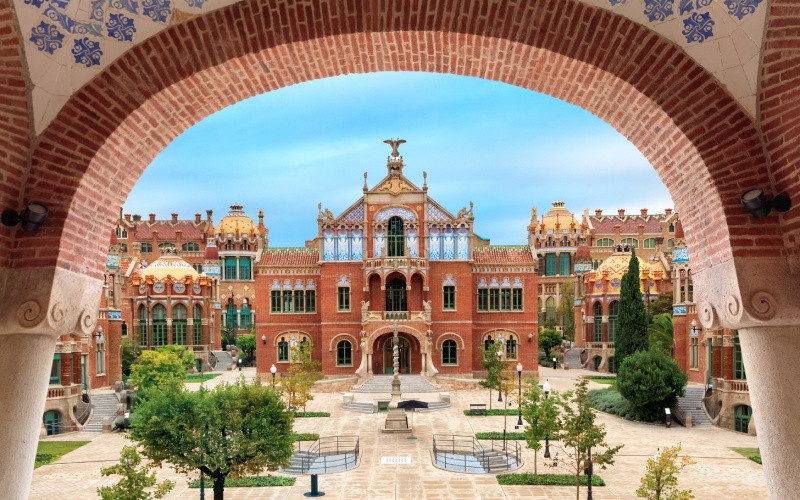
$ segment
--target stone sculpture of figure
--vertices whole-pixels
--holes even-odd
[[[427,301],[423,300],[423,306],[425,313],[427,323],[431,321],[431,302],[432,301],[428,300]]]
[[[432,351],[432,332],[429,328],[426,333],[426,338],[425,342],[426,346],[426,352],[431,353]]]
[[[465,208],[460,209],[457,215],[457,219],[461,219],[466,217],[468,213],[466,207],[463,207]]]
[[[361,301],[362,322],[366,322],[368,317],[368,312],[370,304],[370,302],[368,301]]]
[[[367,337],[366,333],[363,329],[360,334],[361,339],[360,341],[360,345],[362,352],[366,352],[367,346]]]
[[[387,144],[388,144],[392,147],[392,151],[391,156],[394,157],[398,157],[399,155],[398,149],[399,145],[405,143],[406,141],[407,140],[399,139],[394,140],[392,139],[388,139],[383,142]]]

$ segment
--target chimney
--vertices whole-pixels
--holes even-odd
[[[596,209],[595,212],[596,217],[598,217],[602,216],[602,210],[600,209]]]
[[[642,216],[647,216],[648,210],[649,209],[643,208],[640,210]]]
[[[156,215],[152,213],[150,214],[149,215],[149,222],[154,224]]]
[[[195,223],[200,223],[201,221],[201,214],[197,213],[195,215]]]
[[[124,219],[129,222],[131,221],[131,214],[124,214]]]
[[[140,222],[141,220],[141,216],[137,214],[133,215],[133,221],[136,222]]]
[[[665,210],[665,214],[668,215],[670,215],[671,214],[673,210],[670,208],[666,208]]]
[[[212,210],[206,210],[207,218],[208,221],[211,221],[212,219]]]
[[[625,214],[625,210],[623,209],[618,209],[618,213],[620,217],[623,217]]]
[[[172,219],[172,223],[177,223],[178,221],[178,214],[176,213],[172,213],[171,215]]]

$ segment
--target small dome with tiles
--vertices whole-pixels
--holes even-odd
[[[245,234],[252,236],[257,234],[257,228],[253,220],[244,213],[242,205],[235,204],[230,207],[229,213],[220,220],[215,229],[215,233],[223,238],[229,235],[236,237]]]
[[[177,255],[176,251],[172,248],[168,248],[163,251],[161,256],[144,269],[140,271],[141,275],[146,276],[150,275],[154,276],[156,280],[164,280],[168,275],[176,279],[182,279],[188,275],[193,279],[197,279],[199,276],[198,272],[187,262]]]

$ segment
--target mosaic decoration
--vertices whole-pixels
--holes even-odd
[[[108,31],[108,36],[112,37],[120,41],[131,41],[136,30],[133,24],[133,20],[121,14],[111,14],[109,17],[109,21],[105,24]]]
[[[313,280],[309,279],[306,284],[306,289],[315,289],[315,283]]]
[[[673,315],[685,315],[686,313],[686,306],[673,306]]]
[[[579,263],[574,265],[574,271],[575,273],[588,272],[592,270],[592,264],[588,263]]]
[[[443,281],[443,285],[446,286],[454,286],[456,285],[456,281],[451,274],[447,274],[444,280]],[[482,282],[483,282],[485,286],[485,281],[482,277]],[[480,282],[479,285],[480,287]]]
[[[385,232],[383,228],[377,228],[375,232],[374,239],[374,257],[378,258],[382,257],[383,251],[385,244]]]
[[[492,277],[490,282],[489,287],[499,287],[499,283],[496,277]]]
[[[211,277],[217,277],[221,275],[221,267],[218,265],[205,265],[203,270],[205,275]]]
[[[488,284],[485,278],[481,277],[478,283],[478,287],[488,287]]]
[[[304,287],[303,281],[301,279],[297,279],[295,282],[294,288],[297,289],[303,289]]]
[[[410,226],[406,232],[406,247],[408,248],[409,256],[415,258],[419,256],[418,247],[418,240],[416,228]]]
[[[339,281],[337,282],[337,286],[342,287],[349,287],[351,283],[350,282],[346,275],[341,275]]]
[[[613,6],[620,5],[624,5],[627,1],[628,0],[609,0],[610,5]]]
[[[100,64],[100,59],[103,53],[98,42],[95,42],[86,37],[82,39],[75,39],[72,51],[76,63],[85,65],[87,67],[91,67],[91,66]]]
[[[465,227],[461,227],[457,230],[456,243],[456,249],[457,247],[456,258],[459,260],[469,260],[469,246],[468,231]]]
[[[672,263],[688,263],[689,261],[688,248],[685,247],[673,248],[673,256]]]
[[[724,0],[724,4],[728,9],[728,13],[736,17],[740,20],[746,15],[754,13],[762,0]]]
[[[171,12],[169,0],[142,0],[143,14],[149,17],[154,21],[164,23]]]
[[[443,232],[442,243],[442,260],[454,260],[455,256],[455,247],[454,232],[452,227],[448,225],[445,228]]]
[[[429,254],[428,258],[431,260],[440,260],[440,231],[438,227],[433,227],[430,229],[429,240]]]
[[[346,222],[364,222],[364,205],[365,204],[361,203],[354,207],[348,212],[342,216],[341,221]]]
[[[108,255],[107,258],[106,268],[109,269],[119,269],[120,267],[120,256],[118,255]]]
[[[331,261],[335,260],[335,239],[333,230],[329,227],[325,227],[327,228],[323,231],[323,261]]]
[[[107,314],[107,318],[110,319],[122,319],[122,315],[121,311],[108,311]]]
[[[710,12],[702,13],[693,12],[688,18],[684,19],[684,27],[681,33],[686,37],[687,43],[697,42],[701,42],[710,37],[713,36],[713,29],[714,21],[710,19]]]
[[[411,211],[407,209],[399,207],[391,207],[380,211],[376,214],[375,219],[376,222],[384,222],[393,216],[397,216],[401,217],[404,221],[416,221],[416,215]]]
[[[602,282],[598,281],[595,284],[595,289],[597,290],[601,290],[602,288]]]
[[[621,280],[619,278],[615,278],[611,280],[610,284],[612,288],[617,289],[615,288],[620,288],[621,284]]]
[[[502,287],[506,287],[506,288],[511,286],[511,284],[508,277],[503,277],[501,285]]]
[[[286,290],[291,290],[292,288],[291,280],[289,279],[285,279],[283,283],[282,288]]]
[[[356,228],[352,230],[351,235],[352,239],[351,244],[351,260],[361,260],[363,257],[363,233],[360,228]]]
[[[673,0],[644,0],[645,7],[644,12],[650,22],[660,21],[664,21],[674,13],[673,8]]]
[[[337,256],[338,260],[343,261],[347,261],[350,257],[348,237],[348,233],[346,229],[340,228],[338,232],[336,243],[337,243]]]
[[[428,203],[426,211],[426,217],[428,221],[446,221],[452,219],[438,207],[432,203]]]
[[[38,50],[53,54],[55,50],[61,48],[63,44],[64,36],[57,28],[57,26],[43,22],[40,23],[40,24],[32,29],[32,33],[30,39],[36,46]]]
[[[512,286],[515,288],[522,288],[523,286],[522,282],[520,277],[515,277]]]
[[[679,13],[681,15],[696,9],[700,9],[709,5],[714,1],[712,0],[680,0],[679,9]]]

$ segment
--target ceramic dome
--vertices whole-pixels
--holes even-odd
[[[243,234],[247,234],[251,236],[257,234],[257,229],[255,224],[252,219],[245,214],[241,205],[235,204],[230,207],[229,213],[220,220],[215,229],[215,233],[224,237],[231,233],[234,237]]]
[[[154,276],[156,280],[164,280],[168,275],[176,279],[181,279],[189,275],[193,279],[197,279],[199,276],[198,272],[187,262],[178,256],[173,249],[166,251],[157,259],[140,272],[144,276],[150,275]]]

